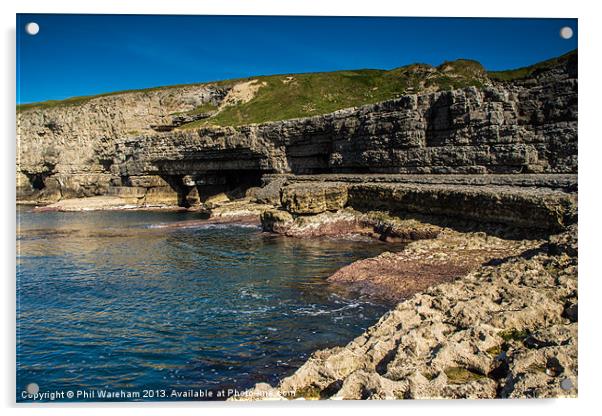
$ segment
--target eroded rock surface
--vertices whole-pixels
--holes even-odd
[[[117,140],[155,133],[153,126],[172,123],[179,113],[191,110],[205,103],[221,101],[227,92],[224,88],[209,85],[187,86],[117,94],[101,96],[70,105],[30,109],[17,112],[17,197],[21,200],[31,200],[43,203],[54,202],[60,199],[106,195],[113,186],[137,186],[121,179],[112,168],[117,155],[115,145]],[[143,188],[170,187],[167,183],[153,177],[154,185]]]
[[[263,384],[248,392],[247,399],[272,398],[392,399],[421,398],[570,397],[577,396],[577,317],[566,313],[569,306],[577,303],[577,259],[572,252],[577,243],[576,225],[572,227],[550,241],[563,241],[550,245],[543,241],[519,254],[504,258],[497,264],[483,266],[452,282],[444,283],[417,294],[402,302],[363,334],[345,346],[318,351],[300,368],[274,388]],[[418,247],[424,242],[414,243]]]
[[[397,243],[410,243],[404,250],[357,262],[332,275],[330,282],[367,295],[402,302],[366,332],[347,345],[316,352],[308,362],[276,387],[259,385],[248,393],[250,398],[285,397],[377,399],[388,398],[436,398],[553,397],[577,395],[577,177],[577,54],[554,67],[534,72],[532,78],[441,92],[405,95],[389,101],[336,111],[331,114],[236,127],[204,127],[184,131],[177,127],[207,115],[186,113],[208,103],[218,109],[249,98],[261,85],[252,82],[235,90],[214,85],[190,86],[102,96],[71,106],[30,109],[18,113],[17,200],[50,205],[48,209],[74,210],[155,207],[204,208],[210,215],[209,222],[262,223],[263,229],[295,237],[315,237],[357,233]],[[533,232],[528,239],[494,237],[489,234],[452,231],[447,225],[452,221],[479,223],[487,230],[511,226]],[[173,226],[195,226],[195,221]],[[557,234],[540,240],[540,234]]]
[[[343,183],[318,183],[291,185],[283,188],[281,194],[281,202],[283,207],[289,212],[293,214],[318,214],[327,211],[336,211],[346,207],[348,200],[348,192],[347,185]]]
[[[385,252],[376,257],[358,261],[342,268],[328,278],[328,281],[339,287],[373,297],[396,303],[418,292],[440,283],[452,281],[463,276],[489,262],[499,262],[504,258],[517,255],[533,248],[542,242],[527,240],[510,240],[489,236],[483,232],[473,233],[460,233],[451,229],[443,229],[438,233],[436,238],[424,240],[410,244],[406,249],[398,252]]]
[[[408,184],[362,184],[349,186],[349,205],[359,209],[380,209],[410,212],[429,215],[455,217],[487,222],[498,222],[515,226],[551,229],[558,230],[575,220],[577,207],[577,194],[541,188],[508,187],[491,185],[486,187],[480,186]]]

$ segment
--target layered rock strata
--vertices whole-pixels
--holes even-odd
[[[171,87],[135,92],[126,92],[87,99],[71,104],[28,109],[17,113],[17,200],[46,203],[68,198],[85,197],[108,194],[113,186],[130,186],[129,182],[121,184],[112,167],[116,153],[115,142],[120,139],[155,133],[153,129],[156,125],[170,124],[181,117],[180,113],[192,110],[206,103],[219,103],[227,93],[227,88],[210,85]],[[150,189],[164,187],[172,194],[174,190],[160,178],[132,179],[145,182],[144,188]]]
[[[303,222],[305,216],[339,211],[348,208],[364,212],[377,210],[406,215],[428,216],[431,221],[444,221],[447,217],[486,223],[499,223],[516,227],[558,230],[576,221],[577,213],[577,193],[559,188],[491,185],[484,186],[474,185],[460,185],[457,177],[453,179],[456,184],[431,184],[407,182],[392,183],[376,182],[354,183],[319,181],[303,181],[282,185],[280,205],[285,213],[271,213],[264,216],[266,230],[273,230],[276,223],[282,229],[286,223]],[[574,186],[567,181],[564,185],[570,189]],[[332,215],[323,215],[324,219],[328,218],[335,219]],[[339,219],[344,220],[345,215],[341,215]]]
[[[44,203],[66,198],[109,194],[112,188],[135,188],[132,192],[156,200],[165,197],[166,204],[190,205],[216,193],[259,185],[261,175],[272,173],[310,174],[323,173],[409,173],[414,174],[553,173],[577,173],[577,69],[575,56],[557,66],[537,73],[529,79],[450,91],[413,95],[318,116],[237,127],[206,127],[190,130],[154,131],[153,126],[178,124],[178,113],[206,103],[222,104],[227,92],[225,88],[207,85],[120,94],[90,99],[83,104],[21,111],[18,115],[18,199]]]

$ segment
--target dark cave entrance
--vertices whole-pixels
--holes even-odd
[[[25,173],[33,189],[37,191],[42,190],[46,187],[44,180],[50,175],[46,173],[34,173],[36,174],[29,173]]]
[[[161,174],[161,178],[167,182],[172,189],[176,192],[177,196],[177,200],[178,206],[188,208],[194,204],[190,201],[188,197],[193,187],[191,186],[187,186],[184,179],[184,175],[173,175]]]
[[[242,169],[240,170],[220,170],[184,175],[162,174],[160,175],[170,186],[177,194],[178,206],[187,208],[206,202],[209,198],[222,193],[226,194],[231,199],[243,198],[248,188],[261,186],[261,177],[271,171],[248,169]]]
[[[242,170],[240,171],[225,171],[225,181],[226,193],[240,191],[244,195],[245,191],[252,187],[257,187],[261,185],[261,177],[267,172],[259,170]]]
[[[204,202],[209,198],[222,192],[232,199],[244,197],[246,191],[252,187],[257,187],[261,185],[261,178],[264,174],[269,172],[261,170],[252,170],[245,169],[241,170],[233,170],[209,171],[201,175],[196,176],[195,182],[200,201]]]

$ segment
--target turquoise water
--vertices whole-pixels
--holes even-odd
[[[197,218],[194,213],[114,211],[110,212],[59,213],[55,212],[33,213],[21,208],[18,213],[17,304],[17,401],[32,401],[22,393],[30,383],[37,383],[40,392],[93,391],[94,397],[56,398],[60,400],[107,400],[97,396],[101,392],[139,392],[133,400],[186,399],[171,396],[173,392],[212,391],[214,400],[218,391],[230,389],[243,390],[259,382],[274,383],[293,372],[317,349],[345,344],[373,324],[387,310],[387,306],[335,292],[324,280],[337,269],[358,259],[376,255],[389,247],[377,242],[360,240],[294,239],[263,233],[255,226],[201,224],[191,227],[172,228],[166,225]]]

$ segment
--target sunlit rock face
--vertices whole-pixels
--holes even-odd
[[[28,109],[17,113],[17,199],[50,202],[65,198],[80,197],[109,194],[111,186],[121,185],[119,176],[114,173],[113,165],[116,154],[115,143],[120,139],[154,133],[157,125],[169,124],[181,112],[189,111],[204,103],[218,103],[228,91],[211,85],[200,85],[159,89],[102,96],[68,105]],[[159,178],[149,183],[155,187],[168,185]]]
[[[82,104],[23,111],[18,114],[19,156],[17,163],[18,199],[45,202],[66,198],[109,194],[111,187],[137,187],[142,202],[150,192],[151,200],[162,201],[160,195],[166,195],[166,203],[189,204],[220,192],[259,185],[261,176],[267,173],[291,173],[296,174],[341,173],[479,174],[490,173],[577,173],[577,76],[575,59],[536,73],[533,77],[512,82],[492,82],[488,86],[406,96],[380,103],[345,109],[324,115],[237,127],[205,127],[189,130],[178,129],[184,112],[204,103],[221,104],[227,89],[204,85],[113,95],[91,99]],[[189,201],[191,192],[198,194]]]

